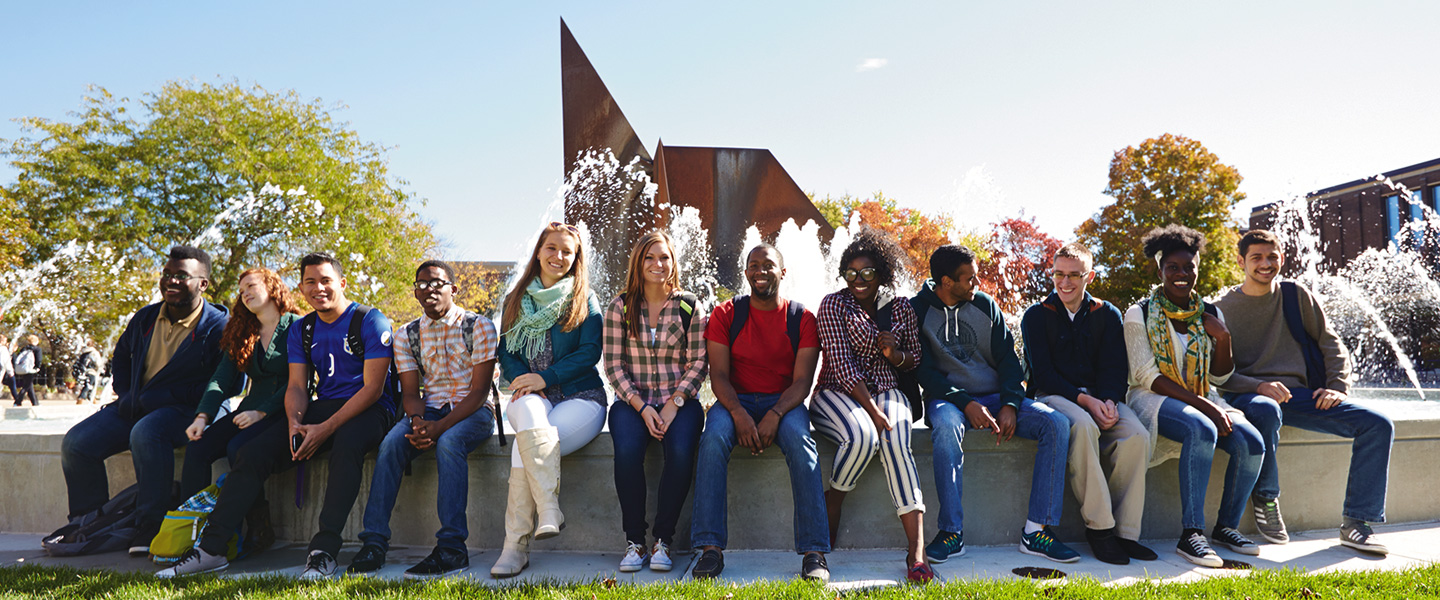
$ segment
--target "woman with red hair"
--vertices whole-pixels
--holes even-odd
[[[246,270],[240,277],[238,295],[220,341],[222,358],[199,403],[194,420],[185,432],[190,441],[186,449],[181,481],[182,498],[191,496],[211,484],[211,463],[223,456],[228,456],[233,466],[237,450],[267,427],[285,422],[280,418],[288,379],[288,347],[285,342],[289,327],[300,318],[295,301],[277,273],[262,267]],[[251,382],[249,393],[226,415],[217,419],[221,403],[242,393],[247,375]]]

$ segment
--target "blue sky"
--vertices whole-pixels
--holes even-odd
[[[638,3],[634,2],[374,3],[291,2],[197,3],[29,2],[0,7],[7,31],[0,59],[0,139],[21,136],[14,117],[62,118],[78,106],[88,84],[102,85],[118,96],[137,97],[169,80],[238,81],[348,105],[339,115],[367,140],[390,146],[391,171],[428,203],[419,210],[447,241],[447,258],[512,261],[524,248],[562,179],[558,20],[567,22],[648,148],[659,138],[676,145],[770,148],[802,188],[823,195],[886,193],[913,207],[951,212],[963,227],[978,228],[1023,210],[1061,239],[1103,205],[1108,162],[1114,151],[1168,131],[1197,139],[1242,173],[1249,207],[1440,156],[1440,120],[1435,117],[1438,3],[1430,2],[816,2]],[[0,165],[0,181],[13,181],[15,170]]]

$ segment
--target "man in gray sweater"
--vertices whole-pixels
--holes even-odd
[[[1244,283],[1225,292],[1215,304],[1221,308],[1232,335],[1235,372],[1222,387],[1229,402],[1266,435],[1266,455],[1251,499],[1258,529],[1270,543],[1285,544],[1289,538],[1278,507],[1279,475],[1275,455],[1280,422],[1299,428],[1354,439],[1340,535],[1340,543],[1369,553],[1386,554],[1387,548],[1375,540],[1369,522],[1383,522],[1389,459],[1393,442],[1393,424],[1385,415],[1347,401],[1352,369],[1348,353],[1327,322],[1321,306],[1304,286],[1277,277],[1284,263],[1281,243],[1272,232],[1252,229],[1239,240],[1239,260],[1245,272]]]

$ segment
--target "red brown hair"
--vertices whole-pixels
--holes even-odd
[[[244,303],[237,292],[229,320],[223,331],[220,341],[220,349],[231,358],[241,371],[248,368],[258,341],[260,325],[258,318]],[[281,313],[299,313],[296,303],[289,290],[277,273],[267,268],[259,267],[246,270],[239,276],[239,281],[250,275],[260,275],[267,289],[271,301]]]

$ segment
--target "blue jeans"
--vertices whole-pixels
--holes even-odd
[[[794,507],[793,522],[797,553],[830,551],[828,525],[816,444],[810,433],[809,413],[804,406],[798,406],[785,414],[778,425],[775,443],[785,455],[790,477]],[[697,463],[696,489],[692,520],[692,547],[716,546],[723,549],[727,543],[727,491],[728,463],[738,440],[732,416],[723,406],[717,404],[709,410],[704,431],[701,435]],[[779,399],[779,394],[738,394],[739,404],[758,424]]]
[[[1058,525],[1061,517],[1069,444],[1070,422],[1065,416],[1044,404],[1025,398],[1017,414],[1015,434],[1022,438],[1035,440],[1038,444],[1033,471],[1027,519],[1045,525]],[[963,532],[962,483],[963,452],[961,446],[968,423],[962,409],[953,403],[933,398],[927,401],[927,414],[931,428],[933,461],[939,507],[938,528],[943,531]],[[998,418],[1002,404],[998,393],[973,398]]]
[[[1279,472],[1275,453],[1282,424],[1317,432],[1354,439],[1342,516],[1368,522],[1383,522],[1390,457],[1394,436],[1394,424],[1389,418],[1371,409],[1345,402],[1326,410],[1316,409],[1310,388],[1289,388],[1293,398],[1282,404],[1256,394],[1229,394],[1226,399],[1260,430],[1264,438],[1266,453],[1253,494],[1269,500],[1280,496]]]
[[[494,426],[493,408],[482,405],[472,414],[441,434],[434,446],[438,474],[437,511],[441,526],[437,533],[437,546],[464,551],[468,533],[466,512],[469,486],[468,455],[493,434]],[[390,520],[406,465],[424,452],[416,449],[404,436],[412,432],[409,419],[401,419],[388,433],[380,445],[362,521],[363,530],[359,537],[363,544],[378,546],[388,551],[388,542],[391,535]],[[437,421],[450,413],[451,406],[441,408],[427,407],[424,412],[426,421]]]
[[[1232,434],[1221,437],[1214,423],[1200,411],[1179,400],[1165,397],[1158,414],[1158,427],[1160,435],[1182,444],[1179,468],[1179,483],[1182,506],[1182,528],[1205,530],[1204,504],[1216,446],[1229,454],[1217,521],[1218,526],[1236,528],[1257,479],[1266,452],[1262,435],[1255,426],[1231,413]]]
[[[104,462],[106,458],[127,450],[131,452],[138,487],[137,510],[142,530],[159,526],[166,512],[175,506],[172,496],[175,471],[174,449],[186,443],[188,439],[183,431],[193,420],[194,408],[176,405],[161,407],[135,419],[128,418],[112,403],[72,427],[64,437],[61,450],[62,468],[67,485],[70,517],[85,514],[99,508],[109,499],[107,471]]]
[[[647,487],[644,465],[646,451],[653,438],[640,415],[627,402],[614,402],[609,411],[609,425],[614,448],[614,478],[622,513],[622,527],[628,541],[645,545],[647,526],[645,518]],[[657,510],[653,535],[668,545],[672,542],[683,503],[689,494],[695,467],[696,455],[705,413],[697,400],[692,399],[677,411],[660,442],[663,450],[664,464],[657,492]]]

